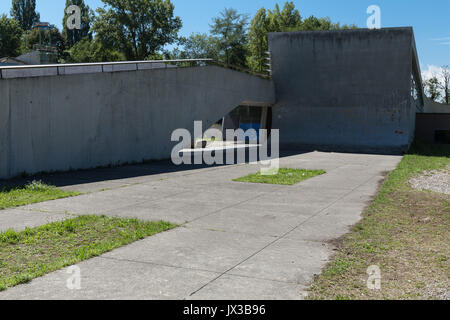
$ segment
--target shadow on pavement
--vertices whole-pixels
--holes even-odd
[[[137,164],[91,169],[87,169],[64,172],[46,173],[14,178],[7,180],[0,180],[0,190],[7,190],[13,188],[22,186],[34,180],[58,187],[62,187],[108,181],[120,180],[162,174],[181,172],[188,172],[194,170],[209,168],[218,168],[228,166],[226,165],[208,165],[204,164],[200,165],[174,165],[171,160],[167,160],[153,161]],[[292,156],[310,152],[311,151],[301,151],[285,150],[280,152],[280,158]],[[248,161],[249,155],[248,150],[246,152],[246,160],[244,163]],[[235,160],[237,158],[235,153]]]

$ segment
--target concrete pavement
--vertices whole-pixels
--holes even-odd
[[[79,264],[82,282],[82,290],[67,290],[66,282],[71,275],[64,269],[0,293],[0,299],[302,299],[315,274],[319,273],[332,255],[334,247],[330,241],[343,235],[359,220],[361,213],[373,197],[386,172],[394,169],[402,157],[392,156],[343,154],[313,152],[281,158],[281,167],[323,169],[328,173],[292,186],[235,183],[231,180],[258,171],[255,165],[240,165],[183,170],[170,168],[157,163],[96,171],[97,179],[93,173],[86,173],[85,181],[81,172],[48,177],[66,189],[92,192],[77,197],[46,202],[0,212],[0,226],[4,229],[10,227],[18,229],[60,219],[72,214],[103,214],[111,216],[132,217],[148,220],[164,220],[180,224],[179,228],[156,235]]]

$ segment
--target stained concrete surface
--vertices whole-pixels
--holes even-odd
[[[281,158],[281,167],[316,169],[325,169],[328,173],[292,186],[267,185],[233,182],[232,179],[257,172],[259,167],[248,165],[209,167],[174,167],[160,163],[85,172],[54,175],[48,178],[58,182],[64,189],[92,192],[76,197],[46,202],[0,212],[0,225],[4,228],[12,227],[21,230],[28,224],[32,226],[63,218],[66,214],[103,214],[111,216],[136,217],[146,220],[165,220],[181,224],[179,228],[156,235],[78,264],[81,270],[81,290],[69,290],[65,284],[72,275],[63,269],[0,293],[0,299],[303,299],[314,275],[319,273],[332,256],[334,247],[330,241],[348,232],[350,227],[360,219],[360,214],[374,196],[386,172],[394,169],[402,157],[373,155],[310,152]]]
[[[277,102],[273,108],[273,128],[280,128],[280,144],[284,146],[299,147],[313,146],[316,150],[397,154],[401,154],[407,151],[414,137],[416,105],[423,109],[423,101],[414,101],[411,97],[411,76],[414,75],[420,93],[421,83],[413,30],[409,27],[404,28],[385,28],[374,30],[362,29],[348,30],[285,32],[270,33],[268,37]]]

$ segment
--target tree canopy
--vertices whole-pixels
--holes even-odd
[[[215,36],[216,38],[217,49],[218,55],[225,63],[238,66],[246,66],[247,46],[247,32],[248,18],[246,15],[240,14],[234,9],[230,8],[231,9],[226,9],[217,17],[213,19],[213,23],[211,26],[211,34]]]
[[[8,56],[13,57],[20,55],[21,38],[23,31],[20,26],[19,22],[13,19],[8,18],[5,14],[0,17],[0,57]]]
[[[69,55],[67,58],[67,62],[85,63],[98,62],[102,62],[106,61],[110,62],[117,61],[121,61],[125,60],[125,56],[121,53],[119,51],[104,47],[100,41],[96,41],[86,36],[85,38],[77,42],[69,51]]]
[[[63,28],[62,34],[66,41],[67,47],[70,48],[78,42],[90,34],[91,25],[93,21],[94,17],[94,13],[89,6],[85,4],[84,0],[66,0],[66,4],[65,9],[72,5],[76,5],[80,8],[81,14],[81,29],[76,29],[70,30],[67,26],[67,20],[71,14],[64,11],[64,17],[62,22]]]
[[[268,69],[267,62],[268,41],[267,36],[269,32],[284,32],[297,31],[320,30],[331,30],[338,29],[357,28],[353,25],[350,26],[346,25],[341,26],[339,23],[334,23],[328,18],[319,18],[311,16],[303,20],[299,10],[295,8],[294,2],[285,2],[282,11],[277,3],[273,10],[262,8],[255,15],[251,22],[248,35],[249,40],[248,45],[249,54],[247,60],[248,64],[251,69],[259,72],[263,72]]]
[[[20,26],[23,30],[32,30],[33,24],[40,21],[40,15],[36,11],[36,0],[12,0],[11,16],[17,21],[19,22]]]
[[[182,25],[181,19],[174,16],[174,6],[170,0],[102,0],[108,7],[97,9],[98,16],[94,24],[93,28],[97,35],[98,39],[104,47],[118,50],[124,54],[128,60],[142,60],[154,54],[163,49],[165,45],[173,43],[177,39],[179,31]]]

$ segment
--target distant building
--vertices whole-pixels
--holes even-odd
[[[18,58],[6,57],[2,58],[0,58],[0,66],[15,66],[26,65],[29,64],[25,62]]]

